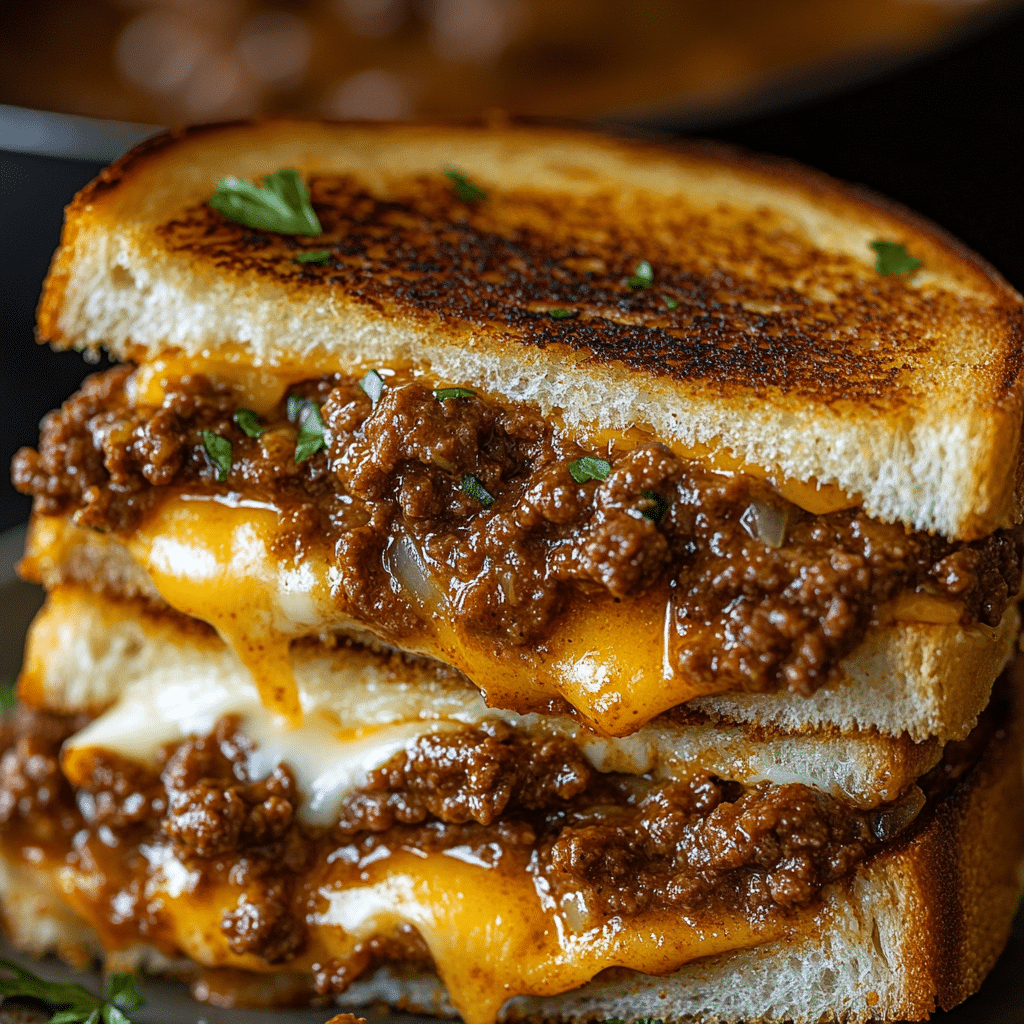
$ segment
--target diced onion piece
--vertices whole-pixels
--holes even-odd
[[[396,578],[407,595],[426,608],[434,610],[444,603],[443,594],[429,576],[414,542],[409,536],[402,535],[389,547],[385,555],[385,563],[388,570]]]
[[[753,501],[741,516],[740,522],[751,537],[758,540],[771,548],[780,548],[784,542],[786,530],[786,518],[782,512],[763,502]]]
[[[926,803],[926,797],[923,791],[915,784],[902,799],[895,804],[878,812],[872,822],[872,830],[876,838],[882,842],[887,842],[907,829],[919,815]]]

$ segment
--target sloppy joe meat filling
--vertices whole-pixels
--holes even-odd
[[[701,773],[685,783],[656,783],[645,777],[597,773],[574,744],[560,737],[524,736],[501,722],[424,737],[369,774],[366,784],[348,796],[333,828],[308,828],[295,813],[302,799],[286,764],[259,781],[247,777],[250,743],[233,718],[222,719],[213,733],[164,748],[154,768],[96,750],[75,787],[60,770],[60,746],[84,721],[23,708],[0,726],[0,846],[9,860],[28,856],[33,865],[69,866],[88,875],[89,920],[111,946],[145,942],[175,956],[172,922],[162,900],[147,894],[146,881],[170,857],[199,881],[190,883],[215,901],[243,887],[244,895],[220,905],[218,925],[230,951],[278,966],[306,955],[310,929],[323,905],[319,887],[358,885],[362,866],[407,850],[420,857],[449,850],[495,872],[526,874],[557,902],[569,893],[592,922],[667,910],[717,920],[727,910],[752,920],[806,906],[876,849],[913,825],[928,800],[938,800],[972,766],[996,724],[990,711],[966,744],[950,744],[950,756],[897,802],[870,812],[856,809],[803,784],[745,786]],[[429,955],[413,929],[403,927],[359,944],[346,960],[316,964],[313,973],[321,993],[339,991],[380,962],[408,961],[429,966]]]
[[[433,586],[452,598],[447,607],[464,630],[501,648],[538,647],[574,595],[601,594],[620,599],[667,592],[674,667],[688,677],[751,691],[787,687],[807,695],[836,677],[838,664],[901,594],[921,593],[958,602],[962,623],[997,625],[1008,601],[1020,589],[1023,530],[998,531],[982,541],[958,543],[878,522],[855,509],[815,516],[782,499],[767,483],[745,474],[714,472],[653,442],[595,451],[559,431],[528,406],[501,404],[472,393],[448,396],[415,379],[389,378],[372,398],[358,380],[338,373],[303,382],[271,412],[239,424],[239,399],[231,389],[197,375],[168,382],[159,407],[131,404],[131,367],[99,373],[45,422],[38,451],[23,448],[14,461],[14,480],[43,516],[72,512],[77,523],[127,536],[153,505],[169,494],[232,494],[272,504],[286,527],[276,542],[282,558],[299,558],[314,545],[329,550],[350,612],[397,647],[420,630],[431,610],[393,573],[396,545],[412,542]],[[321,411],[323,444],[309,431],[309,400]],[[210,435],[230,443],[230,451],[210,448]]]

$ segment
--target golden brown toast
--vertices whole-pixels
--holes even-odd
[[[61,347],[106,348],[118,358],[142,361],[161,356],[279,368],[284,373],[405,366],[514,400],[528,400],[570,426],[647,429],[682,450],[859,495],[871,515],[960,538],[976,538],[1019,518],[1014,492],[1022,413],[1022,299],[988,265],[934,227],[891,203],[784,162],[755,158],[716,146],[631,142],[560,128],[524,125],[341,124],[269,121],[177,131],[146,142],[105,172],[73,202],[40,307],[39,337]],[[205,203],[224,174],[258,179],[287,166],[306,175],[325,234],[312,239],[276,234],[234,225]],[[870,242],[901,242],[924,267],[910,274],[879,276]],[[480,203],[458,197],[445,171],[455,167],[486,192]],[[295,262],[298,252],[330,249],[326,266]],[[641,260],[652,264],[651,287],[628,284]]]

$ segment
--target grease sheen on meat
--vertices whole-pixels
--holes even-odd
[[[1024,532],[1020,527],[965,544],[880,523],[856,509],[812,516],[781,498],[767,483],[740,473],[718,473],[649,440],[627,450],[594,452],[555,428],[529,406],[503,404],[478,396],[439,401],[424,381],[394,377],[374,405],[355,379],[338,373],[304,382],[292,390],[322,405],[326,446],[303,463],[293,460],[299,427],[288,418],[285,402],[267,416],[259,438],[248,437],[232,420],[239,402],[230,389],[197,375],[169,382],[160,407],[129,404],[130,367],[91,377],[76,396],[45,421],[38,452],[24,448],[15,459],[14,479],[43,515],[73,512],[78,523],[126,535],[164,494],[233,492],[274,503],[285,526],[276,543],[282,557],[300,558],[311,545],[328,546],[342,589],[355,615],[398,645],[424,627],[425,610],[393,577],[386,555],[399,538],[412,538],[432,582],[446,594],[462,629],[499,647],[538,647],[576,595],[602,594],[613,599],[668,595],[675,667],[692,678],[754,691],[784,687],[808,695],[835,677],[840,660],[854,649],[871,623],[884,617],[886,603],[902,594],[919,592],[960,602],[963,623],[997,625],[1009,599],[1020,587]],[[204,429],[231,440],[233,464],[223,484],[203,446]],[[750,509],[767,508],[786,525],[780,545],[770,547],[751,526]],[[605,480],[575,481],[569,467],[583,455],[608,456],[611,468]],[[463,484],[469,474],[495,499],[488,505]]]

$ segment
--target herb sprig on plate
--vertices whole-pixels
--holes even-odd
[[[0,971],[10,976],[0,978],[0,996],[6,998],[30,998],[44,1003],[53,1013],[49,1024],[130,1024],[130,1020],[123,1011],[137,1008],[144,1005],[133,974],[113,974],[105,985],[105,998],[95,995],[77,983],[59,982],[48,982],[11,961],[0,958]]]

